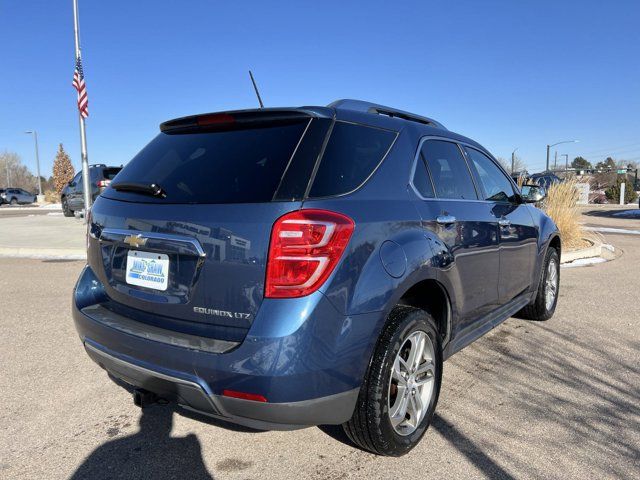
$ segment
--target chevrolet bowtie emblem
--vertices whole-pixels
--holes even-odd
[[[145,245],[148,239],[143,237],[139,234],[137,235],[129,235],[124,238],[124,242],[131,246],[137,248]]]

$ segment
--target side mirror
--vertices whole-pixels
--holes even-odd
[[[546,192],[544,188],[538,185],[532,185],[526,184],[521,187],[521,196],[525,203],[537,203],[543,200],[546,196]]]

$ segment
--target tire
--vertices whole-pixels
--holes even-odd
[[[12,198],[10,202],[11,205],[18,205],[18,202],[16,198]]]
[[[63,214],[66,217],[72,217],[74,216],[74,212],[70,209],[66,197],[63,197],[61,201]]]
[[[440,339],[433,318],[423,310],[405,306],[396,306],[389,315],[387,322],[379,339],[362,385],[352,418],[343,425],[343,429],[352,442],[361,448],[376,454],[387,456],[401,456],[409,452],[420,440],[426,431],[433,417],[440,389],[442,374],[442,353]],[[412,383],[414,379],[412,372],[405,381],[409,387],[400,386],[392,374],[392,368],[396,365],[397,357],[400,351],[405,352],[412,338],[423,338],[425,342],[424,353],[431,349],[431,362],[421,357],[422,363],[417,373],[431,365],[431,370],[415,378],[424,383],[424,387]],[[417,425],[409,426],[405,425],[410,420],[409,412],[413,407],[410,390],[418,393],[416,399],[420,399],[424,388],[429,388],[429,399],[422,401],[422,413],[415,416]],[[398,400],[409,397],[406,404],[411,405],[403,417],[400,409],[396,410]],[[402,419],[400,424],[394,427],[390,414],[395,410],[400,413],[395,420]],[[431,343],[427,345],[425,333]],[[400,388],[408,394],[402,396]],[[399,433],[404,425],[405,431]]]
[[[518,317],[531,320],[540,321],[545,321],[551,318],[554,314],[557,304],[559,294],[560,280],[560,260],[557,250],[553,247],[549,247],[546,252],[545,259],[538,286],[536,296],[532,302],[521,310],[517,315]],[[547,293],[551,283],[553,283],[551,270],[555,270],[555,291],[552,302],[548,304],[547,299]]]

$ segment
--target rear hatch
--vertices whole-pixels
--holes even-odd
[[[206,337],[237,342],[244,338],[263,300],[265,273],[271,228],[276,219],[287,212],[298,209],[308,189],[309,180],[331,125],[330,111],[272,110],[236,112],[183,118],[163,124],[160,133],[124,168],[96,202],[92,210],[89,244],[89,264],[105,286],[109,300],[102,306],[125,316],[163,328]]]

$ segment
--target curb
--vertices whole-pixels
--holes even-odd
[[[82,249],[56,248],[34,248],[12,247],[0,247],[0,257],[21,258],[50,259],[86,260],[86,251]]]
[[[584,239],[593,244],[589,247],[577,250],[562,252],[561,257],[561,264],[572,262],[579,259],[583,259],[587,258],[598,257],[602,255],[602,243],[598,242],[597,243],[590,239]]]

